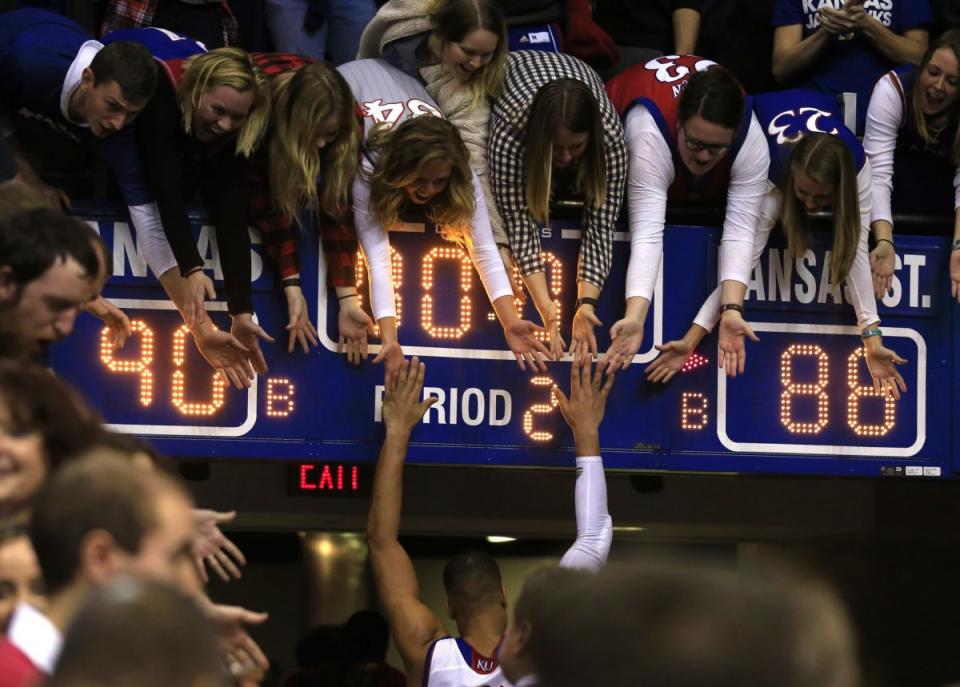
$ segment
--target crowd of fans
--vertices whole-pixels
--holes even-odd
[[[894,271],[894,212],[953,213],[960,95],[960,34],[948,30],[955,8],[922,0],[781,0],[765,3],[618,0],[500,3],[489,0],[391,0],[378,9],[371,0],[113,0],[4,3],[0,31],[0,463],[0,686],[258,684],[269,664],[250,632],[266,615],[212,601],[204,589],[210,572],[226,580],[240,577],[245,555],[219,530],[235,515],[200,509],[147,443],[111,433],[81,395],[42,366],[45,345],[67,336],[83,311],[104,320],[116,348],[132,333],[128,317],[99,293],[111,275],[110,252],[90,225],[72,216],[60,175],[65,162],[76,178],[105,163],[137,233],[140,250],[212,367],[239,388],[267,369],[260,342],[275,340],[256,323],[250,289],[249,224],[261,232],[288,309],[287,353],[318,344],[299,276],[298,235],[302,225],[319,231],[338,308],[339,341],[351,364],[367,359],[368,336],[379,335],[386,376],[385,431],[366,530],[373,576],[407,675],[385,665],[386,627],[378,614],[364,613],[308,637],[289,685],[755,685],[851,687],[859,683],[854,634],[840,603],[825,586],[787,574],[762,577],[677,564],[603,570],[612,540],[598,430],[615,372],[628,366],[639,345],[661,254],[665,207],[678,198],[727,202],[720,284],[683,339],[668,343],[647,377],[666,383],[716,323],[727,374],[744,371],[744,340],[754,337],[741,308],[749,272],[778,219],[796,253],[808,243],[807,214],[833,212],[834,283],[848,282],[878,393],[902,394],[898,354],[883,347],[875,308]],[[519,366],[543,370],[548,361],[572,356],[570,392],[553,391],[577,445],[576,540],[558,567],[531,574],[510,614],[495,560],[470,551],[449,562],[443,580],[457,639],[421,600],[412,562],[399,542],[403,468],[408,438],[434,399],[422,399],[425,364],[405,358],[398,340],[387,232],[406,211],[417,210],[469,251]],[[537,226],[549,221],[550,200],[563,192],[584,198],[577,309],[560,314],[547,289]],[[626,197],[632,238],[624,318],[614,323],[604,352],[595,309],[611,263],[612,231]],[[218,330],[205,309],[217,294],[196,248],[187,210],[196,193],[205,201],[217,230],[231,330]],[[725,17],[741,7],[739,30],[761,21],[770,39],[756,59],[733,58],[709,33],[709,13]],[[792,137],[779,162],[764,104],[772,108],[823,106],[822,121]],[[504,15],[556,24],[558,51],[509,51]],[[359,302],[355,275],[359,241],[369,270],[372,318]],[[518,316],[513,297],[525,288],[547,330]],[[949,259],[952,294],[960,301],[960,239]],[[744,100],[757,84],[805,89]],[[403,103],[393,114],[357,105]],[[659,87],[682,83],[669,99]]]

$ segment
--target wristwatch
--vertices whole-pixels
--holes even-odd
[[[744,314],[744,310],[743,306],[738,304],[728,303],[720,306],[720,312],[721,314],[728,310],[732,310],[736,311],[742,315]]]
[[[955,239],[952,244],[952,251],[956,251],[960,250],[960,239]]]

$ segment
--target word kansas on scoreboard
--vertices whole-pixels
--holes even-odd
[[[668,386],[647,383],[642,369],[657,356],[656,345],[681,335],[716,281],[719,229],[673,225],[667,229],[663,262],[640,350],[629,369],[618,374],[601,433],[605,463],[619,469],[870,475],[905,474],[952,477],[958,458],[951,430],[958,420],[953,386],[958,362],[956,306],[949,297],[945,239],[919,236],[899,238],[894,286],[880,304],[884,343],[909,361],[900,369],[909,389],[898,402],[878,396],[869,380],[851,306],[842,286],[829,283],[829,246],[818,245],[796,260],[775,241],[766,251],[748,286],[747,316],[761,340],[748,345],[746,374],[727,379],[717,367],[715,335],[708,338]],[[84,315],[75,333],[50,353],[55,370],[85,392],[115,429],[150,437],[167,454],[186,457],[263,458],[350,464],[375,462],[382,434],[383,369],[368,363],[355,368],[336,355],[338,305],[327,289],[321,248],[315,232],[301,234],[304,288],[322,344],[310,353],[286,353],[286,312],[271,269],[255,237],[251,256],[254,302],[259,322],[278,342],[263,345],[270,371],[243,391],[226,386],[202,360],[179,316],[148,272],[129,225],[96,207],[82,211],[113,251],[113,277],[104,293],[132,319],[135,332],[122,349],[113,350],[101,323]],[[409,460],[414,463],[552,467],[572,465],[572,440],[551,394],[551,385],[568,386],[569,362],[550,363],[547,374],[521,372],[503,340],[502,332],[466,251],[420,224],[390,235],[400,341],[407,356],[418,355],[428,364],[425,393],[438,399],[415,432]],[[568,328],[576,293],[579,229],[569,222],[541,229],[547,284]],[[598,337],[605,350],[610,326],[622,316],[629,234],[615,233],[613,267],[600,301]],[[213,230],[196,217],[197,245],[215,282],[222,279]],[[230,327],[224,303],[212,303],[213,320],[222,330]],[[365,303],[369,302],[367,277],[359,254],[358,287]],[[515,304],[528,319],[539,321],[529,301]]]

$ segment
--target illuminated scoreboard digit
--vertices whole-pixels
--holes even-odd
[[[813,455],[914,457],[926,441],[927,351],[924,339],[915,330],[889,327],[884,330],[884,343],[909,361],[898,368],[909,388],[898,402],[875,390],[867,368],[857,328],[833,325],[807,325],[755,322],[752,326],[762,340],[749,348],[747,372],[732,379],[717,371],[717,436],[728,450]]]
[[[132,334],[121,349],[114,351],[109,328],[91,319],[79,321],[77,339],[94,338],[98,341],[98,359],[86,372],[82,388],[89,397],[95,398],[98,406],[112,428],[118,431],[149,435],[216,436],[228,437],[245,435],[257,421],[257,399],[261,382],[255,379],[249,389],[238,390],[231,387],[203,361],[178,313],[168,301],[134,301],[114,298],[114,303],[126,311],[131,320]],[[293,387],[288,380],[270,378],[266,383],[266,413],[271,416],[291,412]]]
[[[395,306],[399,340],[406,354],[428,358],[452,358],[514,361],[514,355],[507,349],[502,331],[467,249],[448,242],[422,224],[406,224],[401,231],[390,231],[391,274],[395,292]],[[577,294],[577,268],[581,231],[560,228],[542,251],[542,256],[548,293],[559,315],[564,339],[570,341],[570,322]],[[622,317],[623,305],[622,293],[629,251],[624,248],[630,237],[624,232],[615,232],[614,264],[610,280],[601,297],[598,312],[600,319],[611,323]],[[658,277],[650,316],[640,350],[633,360],[637,365],[656,358],[655,344],[662,343],[663,273]],[[324,264],[321,260],[318,286],[319,300],[317,309],[321,342],[331,353],[337,350],[337,310],[326,292]],[[356,285],[361,303],[370,314],[369,279],[362,252],[357,253]],[[542,321],[531,300],[516,298],[514,304],[522,317],[538,324]],[[520,283],[520,272],[515,267],[513,277]],[[547,341],[547,334],[540,334],[541,340]],[[375,354],[380,348],[375,345],[371,349]]]

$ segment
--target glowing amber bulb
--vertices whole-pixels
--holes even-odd
[[[186,325],[181,325],[174,334],[173,343],[173,361],[176,368],[172,376],[172,404],[183,414],[189,416],[211,416],[224,405],[226,383],[218,373],[212,373],[211,399],[208,403],[186,401],[186,378],[183,369],[186,354],[185,341],[189,330]]]
[[[859,436],[878,437],[886,435],[896,425],[896,407],[895,400],[885,393],[878,391],[871,385],[864,385],[859,382],[859,360],[865,356],[864,348],[858,346],[856,350],[848,357],[847,376],[848,386],[850,390],[847,407],[847,421],[851,429]],[[864,424],[860,422],[860,399],[867,397],[882,397],[884,402],[883,422],[879,424]]]
[[[695,392],[684,392],[682,396],[681,407],[681,429],[689,431],[691,430],[696,431],[704,429],[709,422],[709,417],[707,412],[709,407],[709,402],[707,398],[703,393]]]
[[[780,418],[783,425],[793,433],[810,435],[820,433],[828,423],[829,406],[828,397],[825,390],[829,377],[829,360],[821,346],[810,344],[792,344],[782,353],[781,360],[780,379],[784,388],[780,400]],[[793,417],[793,399],[797,396],[814,396],[817,400],[817,419],[812,422],[795,421]],[[795,382],[793,376],[793,360],[797,357],[812,357],[817,360],[816,382]]]
[[[289,416],[295,410],[295,385],[287,378],[269,378],[266,384],[266,415],[269,417],[284,418]],[[283,388],[278,390],[278,386]]]
[[[549,404],[543,403],[534,404],[523,414],[522,425],[525,433],[532,439],[539,442],[546,442],[552,440],[554,436],[551,432],[534,429],[534,415],[538,415],[549,414],[558,406],[558,402],[551,391],[549,394]],[[551,388],[554,384],[553,380],[547,376],[534,376],[530,381],[534,386]]]
[[[421,284],[423,293],[421,304],[421,323],[424,330],[435,338],[448,339],[460,338],[470,329],[472,320],[472,306],[469,292],[472,285],[473,267],[468,254],[462,248],[454,246],[434,247],[422,260]],[[449,260],[459,262],[459,321],[457,326],[440,326],[434,322],[434,305],[435,265],[438,260]]]
[[[139,376],[139,400],[142,406],[148,406],[152,404],[154,396],[154,374],[150,368],[153,363],[155,349],[154,332],[143,320],[132,320],[131,325],[132,333],[140,335],[140,348],[139,357],[135,359],[116,359],[112,341],[112,331],[107,325],[102,329],[100,339],[100,360],[110,371],[125,374],[135,374]]]

